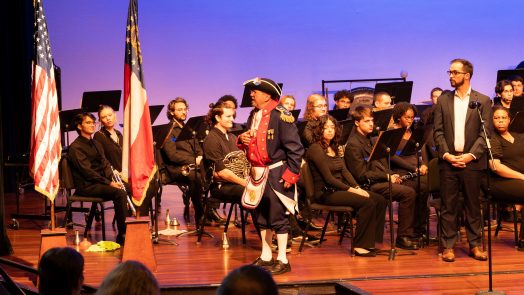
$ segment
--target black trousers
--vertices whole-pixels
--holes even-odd
[[[112,200],[114,205],[115,217],[119,236],[126,233],[126,227],[125,220],[127,216],[127,194],[124,190],[113,187],[107,184],[95,184],[82,188],[77,189],[76,192],[80,195],[87,196],[98,197],[102,198],[106,200]]]
[[[233,183],[223,183],[220,185],[213,185],[210,191],[213,198],[216,198],[229,203],[235,203],[239,204],[244,191],[244,187],[240,185]]]
[[[191,170],[187,176],[183,175],[179,169],[175,170],[169,170],[170,175],[169,176],[171,182],[175,182],[185,184],[187,185],[189,189],[188,193],[194,208],[195,215],[195,219],[198,223],[201,219],[203,215],[203,210],[202,197],[203,193],[201,177],[199,171]]]
[[[498,177],[490,177],[490,187],[492,199],[496,201],[520,204],[524,204],[524,180],[514,179],[510,179]],[[520,240],[524,239],[524,227],[521,223],[520,234]]]
[[[361,196],[357,194],[346,191],[337,191],[332,193],[328,193],[321,196],[319,202],[326,205],[347,206],[353,207],[354,209],[358,210],[357,217],[357,223],[354,241],[354,247],[365,248],[375,248],[375,242],[382,242],[383,238],[385,209],[387,204],[386,200],[380,195],[373,192],[369,192],[369,198]]]
[[[458,240],[457,234],[458,228],[457,218],[461,208],[459,205],[459,195],[461,190],[464,198],[464,206],[466,221],[465,227],[470,247],[475,247],[480,245],[482,227],[480,205],[481,186],[482,178],[485,173],[481,170],[475,170],[455,168],[450,165],[446,164],[446,168],[441,167],[440,172],[441,211],[442,233],[441,241],[444,248],[453,248]]]
[[[416,199],[416,193],[414,189],[408,186],[400,184],[392,184],[391,194],[392,198],[392,201],[399,201],[398,210],[398,222],[397,237],[412,237],[414,233],[413,229],[414,219],[414,211]],[[370,190],[383,196],[387,200],[389,197],[389,182],[382,182],[371,185]]]
[[[416,193],[416,197],[414,215],[413,228],[415,235],[422,234],[426,233],[427,227],[427,217],[429,213],[428,200],[428,193],[427,176],[420,176],[420,189],[419,186],[419,182],[418,177],[408,180],[403,181],[402,184],[410,187],[414,189]]]

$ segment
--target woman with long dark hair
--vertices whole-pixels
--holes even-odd
[[[332,116],[324,115],[319,118],[316,125],[312,127],[313,142],[306,154],[306,158],[309,163],[314,183],[314,197],[318,203],[329,205],[351,206],[358,211],[356,233],[354,239],[354,251],[356,256],[375,256],[375,242],[382,242],[384,227],[384,221],[386,202],[384,198],[378,194],[361,189],[346,167],[344,160],[344,151],[338,142],[340,135],[340,128],[337,122]]]

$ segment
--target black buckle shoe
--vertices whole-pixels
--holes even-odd
[[[275,264],[275,262],[273,258],[272,257],[270,261],[264,261],[259,257],[251,264],[257,266],[258,266],[265,269],[269,271],[271,271],[272,268]]]
[[[289,262],[286,264],[279,260],[277,260],[271,269],[271,274],[273,275],[277,275],[292,271],[291,270],[291,267]]]

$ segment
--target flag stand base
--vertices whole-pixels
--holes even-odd
[[[153,250],[153,247],[151,239],[151,234],[149,230],[149,218],[142,218],[138,220],[134,218],[129,217],[125,220],[127,225],[125,243],[124,245],[122,261],[135,260],[141,262],[153,272],[156,272],[156,262]]]
[[[55,247],[67,247],[66,234],[66,230],[63,228],[56,228],[53,230],[45,229],[41,231],[41,236],[40,251],[39,258],[41,258],[44,253],[48,250]]]

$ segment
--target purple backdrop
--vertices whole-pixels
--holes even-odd
[[[523,12],[524,4],[521,0],[495,1],[460,1],[452,0],[430,1],[334,1],[278,1],[274,0],[258,1],[188,1],[157,0],[153,1],[139,1],[139,35],[142,47],[146,86],[151,104],[165,104],[177,95],[187,98],[190,104],[190,116],[207,113],[207,104],[224,94],[232,94],[240,98],[243,81],[256,76],[268,77],[284,84],[284,93],[296,95],[299,109],[304,107],[305,96],[320,91],[321,80],[396,77],[403,70],[409,72],[408,80],[414,81],[413,102],[427,101],[429,90],[435,86],[450,88],[446,72],[450,59],[461,57],[471,60],[475,67],[473,87],[488,95],[492,96],[497,70],[513,68],[524,59],[522,38],[518,22]],[[126,0],[110,1],[94,0],[90,1],[44,0],[55,63],[62,68],[63,109],[78,108],[83,91],[122,89],[125,28],[128,4]],[[247,111],[241,110],[238,117],[239,122],[246,121]],[[167,122],[165,115],[161,114],[156,124]],[[354,84],[353,86],[374,86],[367,84]]]

